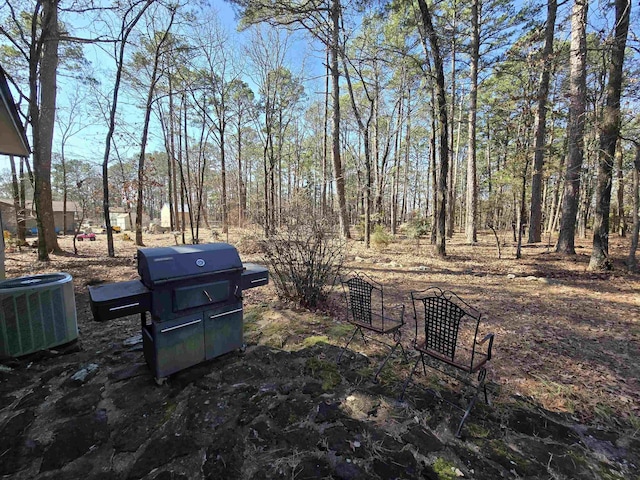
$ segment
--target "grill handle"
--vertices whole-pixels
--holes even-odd
[[[198,319],[184,324],[178,325],[160,330],[160,333],[164,333],[186,327],[197,324],[202,322],[202,319]]]
[[[167,278],[155,280],[151,280],[150,283],[153,286],[162,285],[167,283],[190,279],[194,279],[204,277],[209,277],[213,275],[229,273],[243,272],[242,266],[233,268],[221,270],[210,271],[198,274],[192,275],[186,275]]]

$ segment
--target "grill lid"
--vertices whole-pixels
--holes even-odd
[[[208,275],[225,271],[242,271],[243,266],[236,248],[226,243],[207,244],[138,249],[137,255],[138,261],[138,272],[143,283],[149,287],[168,282]]]

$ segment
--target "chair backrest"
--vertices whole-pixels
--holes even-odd
[[[421,292],[412,292],[411,294],[416,322],[416,341],[424,343],[425,348],[455,363],[456,350],[462,325],[468,320],[470,332],[473,336],[474,343],[480,319],[480,314],[453,293],[448,291],[443,291],[437,287],[433,287]],[[420,329],[418,319],[424,315],[424,327]]]
[[[381,285],[368,277],[363,278],[363,275],[356,275],[346,280],[341,281],[344,289],[347,300],[347,306],[352,318],[355,322],[372,325],[373,317],[378,317],[383,314],[382,291]]]

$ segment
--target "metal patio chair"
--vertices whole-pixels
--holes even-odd
[[[337,363],[341,362],[342,356],[359,332],[364,343],[371,340],[389,347],[390,351],[378,368],[373,378],[375,384],[378,380],[378,376],[396,349],[400,347],[405,360],[408,361],[407,357],[401,342],[401,329],[404,324],[404,305],[397,306],[397,314],[393,316],[389,315],[389,311],[385,309],[383,289],[382,285],[364,274],[354,274],[347,280],[341,280],[347,307],[347,321],[355,327],[351,336],[338,357]],[[393,342],[389,343],[382,340],[386,336],[392,337]]]
[[[478,398],[481,391],[487,404],[488,402],[486,383],[486,364],[491,359],[494,334],[490,333],[478,341],[478,334],[481,317],[481,313],[469,305],[452,292],[444,291],[437,287],[432,287],[420,292],[411,292],[415,323],[415,336],[412,343],[419,356],[404,385],[400,397],[402,401],[406,390],[420,362],[425,374],[427,365],[475,389],[475,392],[466,409],[450,402],[454,407],[465,411],[456,432],[456,437],[459,437],[463,426]],[[477,380],[472,381],[477,374]]]

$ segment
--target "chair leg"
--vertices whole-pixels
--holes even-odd
[[[478,390],[472,399],[463,416],[455,434],[456,438],[460,438],[462,428],[471,411],[477,400],[479,392],[479,390]]]
[[[385,358],[378,368],[373,378],[373,383],[378,383],[378,377],[380,373],[390,358],[393,354],[396,348],[399,346],[402,348],[402,346],[398,341],[391,349],[389,353]],[[404,350],[403,348],[403,352],[404,354]],[[406,354],[405,357],[406,359]]]
[[[363,335],[362,331],[361,331],[360,327],[356,327],[348,341],[341,351],[336,363],[340,365],[341,359],[342,357],[347,348],[354,338],[358,331]]]
[[[478,379],[482,387],[482,388],[484,395],[485,402],[487,405],[491,405],[489,401],[486,383],[485,381],[486,377],[486,369],[482,369],[479,374]]]
[[[470,414],[470,413],[476,402],[481,391],[484,393],[485,401],[488,405],[488,400],[485,380],[486,378],[486,369],[481,369],[478,374],[478,384],[476,388],[476,391],[470,403],[465,412],[456,432],[456,438],[460,438],[461,431],[464,423]]]
[[[397,345],[399,345],[401,349],[402,353],[405,363],[408,363],[409,361],[407,354],[403,346],[400,342],[397,342]]]
[[[399,397],[399,401],[402,401],[404,397],[405,392],[420,361],[422,360],[422,354],[420,354],[420,356],[416,361],[416,362],[409,375],[405,381],[403,385],[402,391],[400,396]]]

